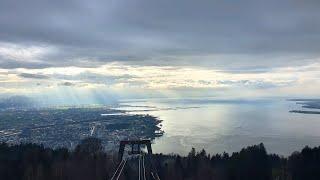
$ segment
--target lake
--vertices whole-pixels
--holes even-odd
[[[289,110],[302,110],[301,106],[295,102],[282,99],[229,100],[225,100],[210,98],[203,98],[201,99],[155,99],[131,100],[121,101],[119,109],[126,110],[134,114],[149,114],[163,120],[162,125],[162,129],[165,133],[162,137],[156,138],[152,147],[154,152],[159,153],[177,153],[185,156],[194,146],[197,150],[205,149],[209,153],[235,152],[246,146],[263,142],[266,148],[269,153],[275,153],[286,156],[297,150],[301,150],[304,146],[308,145],[312,147],[320,145],[320,114],[312,114],[290,113]]]

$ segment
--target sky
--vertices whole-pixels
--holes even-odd
[[[320,0],[270,0],[266,1],[250,0],[160,0],[68,0],[30,0],[26,1],[10,0],[0,0],[0,96],[5,97],[9,95],[26,95],[41,98],[45,100],[59,99],[68,101],[92,103],[114,99],[129,98],[170,97],[235,97],[239,98],[256,97],[316,97],[320,95]]]

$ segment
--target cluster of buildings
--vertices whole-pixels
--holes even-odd
[[[73,107],[69,107],[58,108],[26,109],[16,109],[0,110],[0,142],[5,142],[10,144],[29,143],[33,143],[42,144],[47,147],[55,148],[64,147],[72,149],[83,139],[87,137],[96,137],[101,139],[106,149],[111,149],[115,147],[120,140],[129,139],[137,139],[141,138],[146,139],[153,139],[157,136],[161,136],[161,133],[156,133],[160,131],[159,125],[161,121],[154,117],[147,115],[138,115],[126,114],[125,112],[103,107],[83,107],[79,108]]]

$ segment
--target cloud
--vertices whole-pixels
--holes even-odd
[[[307,0],[302,2],[298,0],[284,0],[280,2],[276,0],[261,2],[251,0],[233,1],[204,0],[200,1],[187,0],[183,1],[173,1],[169,0],[155,1],[144,0],[138,1],[108,1],[96,0],[88,2],[84,0],[67,2],[62,0],[50,1],[30,0],[27,4],[13,0],[2,0],[0,4],[0,57],[0,65],[7,68],[54,67],[76,66],[81,67],[96,67],[111,62],[118,61],[138,65],[155,65],[194,66],[217,67],[224,70],[228,70],[236,68],[254,69],[269,68],[291,65],[298,65],[315,62],[320,53],[320,22],[314,20],[320,18],[319,2],[315,0]]]
[[[103,94],[108,92],[123,96],[130,94],[130,97],[139,97],[155,95],[187,96],[212,96],[210,95],[232,96],[277,95],[281,96],[298,95],[302,93],[310,95],[318,95],[320,91],[319,86],[320,65],[319,63],[297,67],[274,68],[270,71],[255,73],[256,72],[249,73],[235,72],[231,73],[209,68],[197,67],[155,66],[142,66],[110,63],[96,68],[62,67],[54,67],[42,69],[25,69],[21,68],[9,71],[4,69],[0,69],[0,88],[3,92],[19,94],[19,93],[32,93],[45,94],[50,93],[54,94],[65,93],[73,94],[73,91],[80,91],[84,93],[94,93]],[[28,74],[27,77],[35,77],[32,75],[43,75],[49,77],[48,79],[42,79],[40,84],[37,79],[29,78],[16,78],[23,73]]]
[[[284,87],[292,85],[298,82],[294,80],[277,81],[259,80],[219,80],[218,79],[217,84],[224,85],[234,88],[237,87],[243,87],[261,89],[266,89],[271,88]]]
[[[37,69],[41,69],[51,67],[54,65],[51,65],[45,62],[28,62],[12,60],[6,59],[1,59],[0,57],[0,67],[2,68],[11,69],[20,68]]]
[[[131,82],[132,83],[136,78],[140,78],[138,77],[133,75],[125,74],[120,75],[112,74],[104,74],[91,72],[87,70],[88,71],[81,72],[77,74],[72,75],[68,75],[61,73],[55,73],[51,75],[53,78],[62,80],[75,81],[81,81],[86,83],[97,84],[101,84],[112,85],[120,83],[127,83]]]
[[[34,61],[49,53],[50,49],[50,47],[37,46],[15,45],[17,44],[7,43],[1,43],[0,46],[0,56],[10,59],[15,60]]]
[[[58,86],[76,86],[76,84],[71,82],[61,82],[63,83],[59,83]]]
[[[282,94],[319,94],[320,30],[320,16],[320,2],[315,0],[282,0],[257,1],[251,0],[234,1],[204,0],[163,0],[159,1],[141,0],[108,1],[94,0],[63,1],[31,0],[25,3],[14,0],[0,0],[0,90],[8,93],[52,91],[62,92],[67,91],[72,94],[73,89],[81,89],[85,91],[96,91],[113,89],[113,91],[134,94],[138,91],[160,92],[174,94],[171,90],[177,90],[185,92],[198,91],[200,95],[204,90],[210,94],[222,89],[226,92],[233,89],[240,89],[250,94],[251,90],[258,94],[274,94],[278,91]],[[66,86],[74,88],[62,88]]]
[[[49,79],[50,77],[45,75],[39,74],[24,73],[21,73],[17,75],[23,78],[40,79]]]

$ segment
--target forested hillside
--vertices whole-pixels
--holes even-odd
[[[238,152],[231,154],[226,153],[211,155],[206,153],[205,150],[198,152],[194,149],[191,150],[188,156],[184,157],[177,155],[169,155],[157,154],[152,157],[155,166],[161,179],[173,180],[192,179],[204,180],[208,179],[221,180],[236,180],[245,179],[260,180],[278,179],[289,180],[306,179],[310,180],[320,179],[320,147],[314,148],[305,147],[301,152],[296,152],[286,158],[271,154],[267,154],[263,144],[259,144],[245,148]],[[110,179],[117,165],[117,159],[116,154],[108,153],[104,152],[100,139],[90,138],[83,140],[73,152],[67,149],[54,149],[46,148],[40,145],[32,144],[23,144],[10,146],[4,143],[0,144],[0,180],[86,180],[101,180]],[[125,167],[123,179],[137,179],[136,169],[133,164]]]

